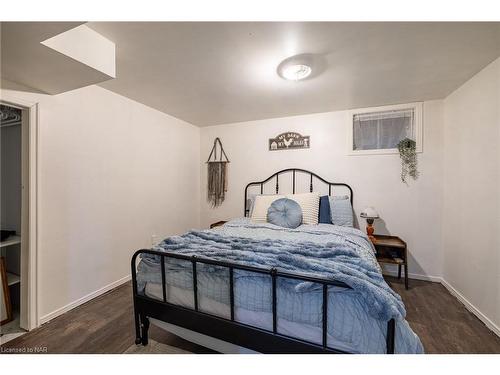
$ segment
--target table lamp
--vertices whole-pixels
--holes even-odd
[[[375,237],[373,236],[374,232],[373,224],[374,220],[375,219],[379,218],[379,215],[376,210],[372,207],[367,207],[360,213],[360,217],[365,218],[367,222],[366,231],[369,238],[372,242],[376,241]]]

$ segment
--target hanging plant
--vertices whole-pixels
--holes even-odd
[[[408,185],[408,176],[415,180],[418,178],[419,174],[417,167],[416,142],[409,138],[405,138],[397,144],[397,146],[400,156],[402,165],[401,174],[401,181]]]

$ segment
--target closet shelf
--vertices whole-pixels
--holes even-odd
[[[0,242],[0,248],[1,248],[13,245],[20,244],[21,242],[21,237],[19,236],[10,236],[7,240]]]
[[[18,283],[20,283],[20,276],[12,273],[7,272],[8,287],[9,286],[14,285]]]

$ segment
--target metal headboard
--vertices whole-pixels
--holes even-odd
[[[331,196],[332,194],[332,186],[341,186],[346,187],[349,191],[351,206],[353,203],[353,191],[351,187],[346,183],[342,183],[330,182],[326,180],[314,173],[303,169],[295,168],[289,168],[277,172],[273,174],[269,177],[263,181],[251,182],[245,187],[245,191],[244,214],[245,217],[249,213],[248,202],[248,188],[252,186],[260,186],[260,194],[263,194],[264,185],[270,181],[274,178],[276,179],[275,186],[275,190],[276,194],[279,194],[279,181],[280,175],[288,173],[292,173],[292,193],[295,194],[296,186],[296,178],[297,172],[309,175],[310,180],[309,185],[309,191],[313,193],[314,189],[313,182],[316,180],[327,185],[328,187],[328,195]]]

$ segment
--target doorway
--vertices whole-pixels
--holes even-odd
[[[37,148],[36,126],[37,122],[37,105],[30,103],[18,103],[2,101],[0,105],[0,225],[2,237],[0,243],[0,270],[2,313],[0,329],[0,343],[4,343],[13,339],[38,326],[36,246],[37,242],[36,222],[37,170],[36,164]]]

